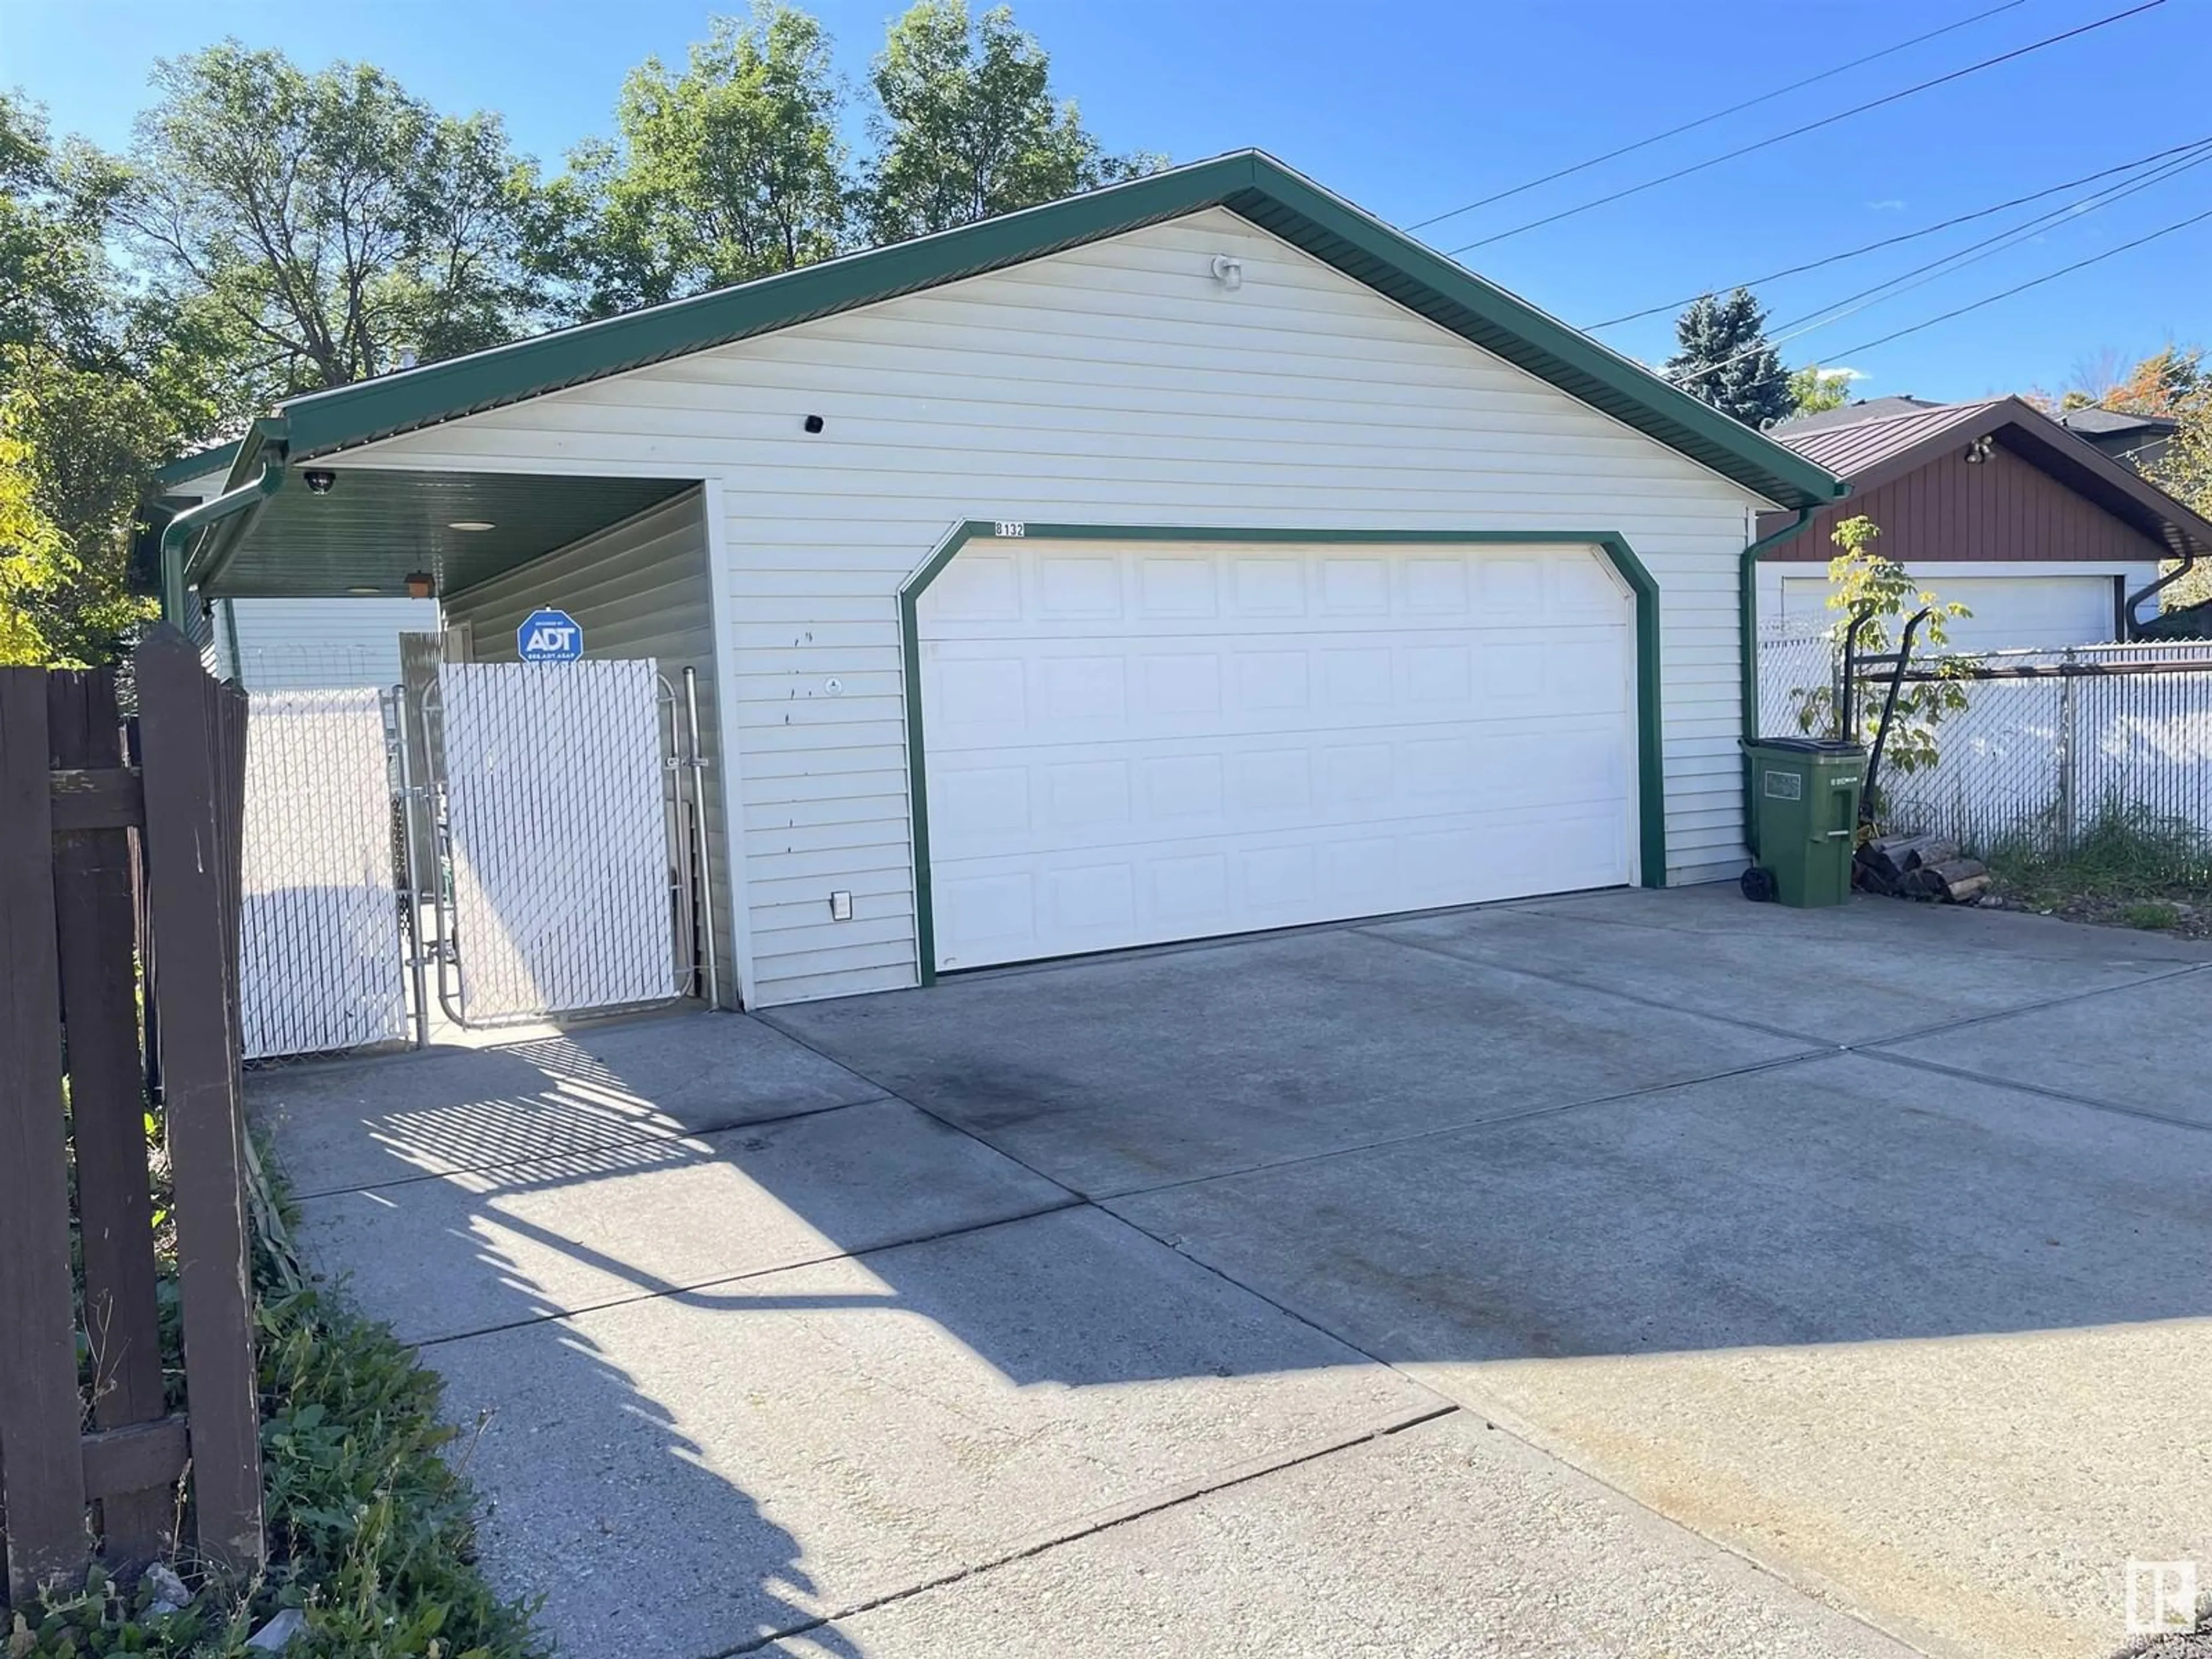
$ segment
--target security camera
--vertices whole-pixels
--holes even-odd
[[[330,470],[307,470],[303,475],[305,483],[310,493],[316,495],[325,495],[331,492],[337,481],[337,475]]]

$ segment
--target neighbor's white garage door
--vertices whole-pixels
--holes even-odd
[[[989,540],[963,550],[917,601],[936,968],[957,968],[1622,883],[1635,877],[1636,727],[1632,595],[1597,550],[1571,547],[1207,544]]]
[[[2020,575],[1929,577],[1926,584],[1942,602],[1964,604],[1972,614],[1945,623],[1949,647],[1954,649],[1980,651],[2106,642],[2116,637],[2115,579],[2102,574]],[[1786,618],[1817,628],[1832,622],[1838,613],[1826,605],[1831,585],[1825,574],[1784,577],[1782,600]]]

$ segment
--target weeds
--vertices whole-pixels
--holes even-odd
[[[527,1608],[499,1601],[474,1566],[473,1494],[447,1454],[457,1432],[440,1417],[440,1381],[382,1326],[366,1321],[324,1291],[296,1286],[278,1250],[257,1250],[258,1366],[270,1565],[259,1579],[241,1587],[175,1565],[194,1593],[182,1609],[159,1611],[150,1586],[123,1587],[95,1571],[82,1590],[0,1615],[0,1659],[88,1659],[92,1656],[143,1654],[168,1659],[238,1659],[248,1636],[286,1607],[300,1609],[305,1624],[283,1651],[293,1659],[533,1659],[547,1650],[532,1632]]]
[[[2019,836],[1996,842],[1984,855],[2006,897],[2034,908],[2079,914],[2138,928],[2171,930],[2183,924],[2195,907],[2212,905],[2212,841],[2186,822],[2160,817],[2143,808],[2109,806],[2075,836],[2071,848],[2061,850],[2038,838]]]

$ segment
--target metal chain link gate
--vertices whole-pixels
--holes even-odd
[[[403,757],[410,800],[419,789],[428,810],[404,815],[434,826],[433,902],[416,965],[435,965],[437,1000],[448,1019],[471,1030],[659,1005],[711,991],[712,945],[696,941],[701,760],[692,710],[646,660],[604,659],[562,664],[441,664]]]

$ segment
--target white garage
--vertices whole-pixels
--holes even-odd
[[[482,653],[540,605],[574,617],[588,656],[646,655],[695,676],[706,746],[708,876],[738,1000],[750,1006],[927,984],[942,971],[1535,894],[1733,878],[1743,869],[1744,582],[1759,515],[1816,511],[1839,494],[1837,478],[1264,156],[1244,151],[932,236],[290,402],[255,428],[218,498],[166,538],[172,600],[400,592],[422,572]]]
[[[1398,544],[1133,538],[1108,526],[1083,538],[1005,537],[967,544],[936,573],[915,601],[932,951],[939,970],[1632,882],[1638,878],[1635,592],[1597,547],[1435,539]]]
[[[1963,604],[1971,614],[1947,623],[1948,641],[1953,649],[1975,651],[2052,647],[2105,641],[2119,636],[2121,609],[2125,595],[2158,574],[2155,562],[2115,569],[2041,570],[1924,563],[1911,568],[1911,575],[1946,603]],[[1794,631],[1819,631],[1832,623],[1837,613],[1827,605],[1832,586],[1825,573],[1808,575],[1784,574],[1779,580],[1779,612]]]

